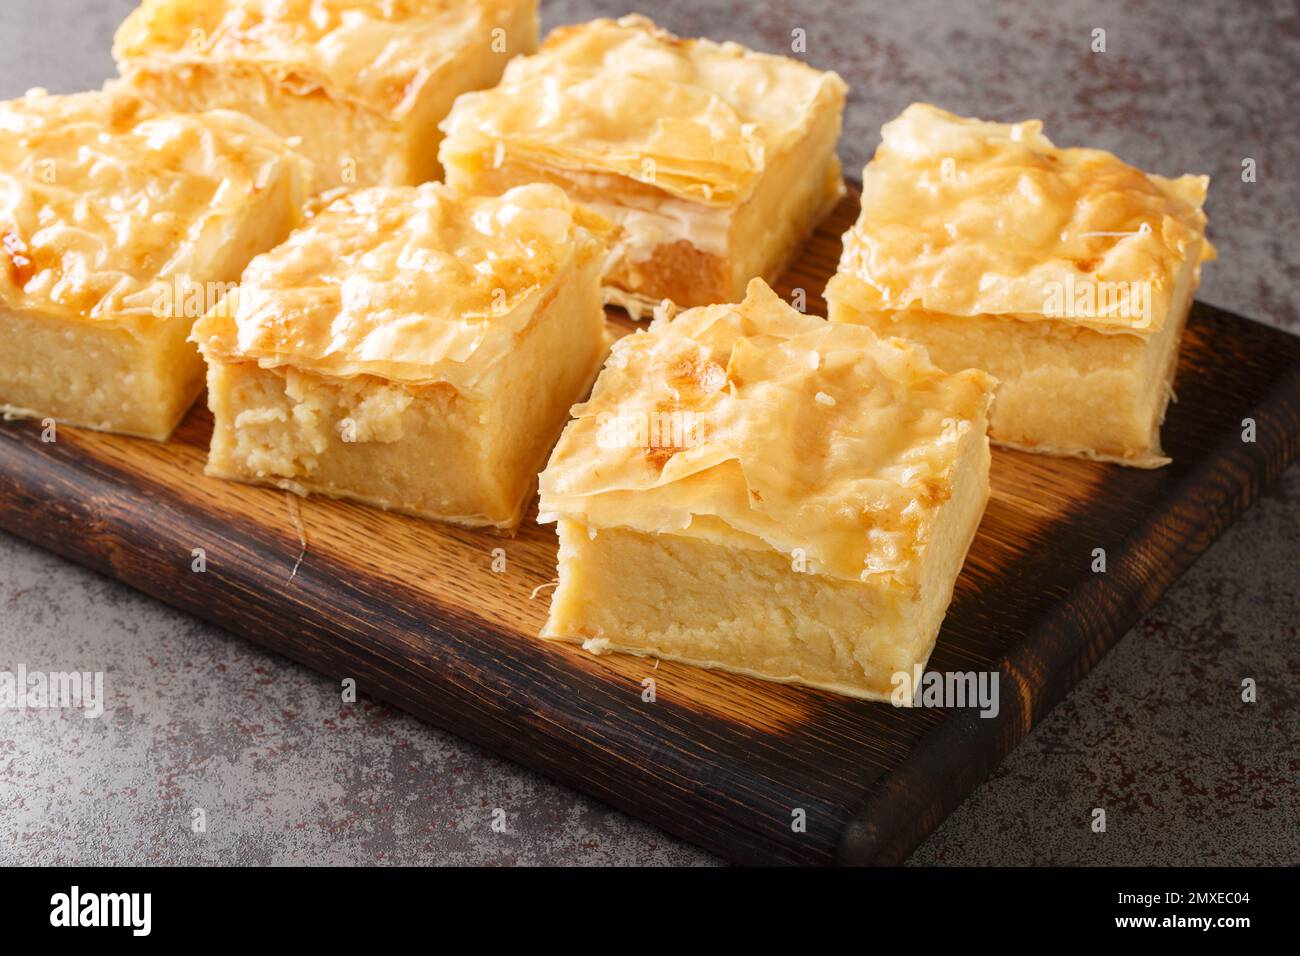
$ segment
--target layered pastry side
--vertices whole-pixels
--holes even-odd
[[[171,108],[190,111],[219,107],[243,111],[294,142],[317,165],[313,191],[378,185],[412,185],[443,178],[436,154],[441,136],[436,129],[458,94],[496,84],[510,57],[537,49],[537,0],[145,0],[117,30],[113,52],[124,85]]]
[[[539,522],[558,522],[559,580],[542,637],[581,643],[591,653],[628,652],[880,700],[913,681],[932,649],[989,495],[989,448],[985,423],[994,381],[980,370],[946,374],[931,364],[920,346],[794,311],[760,280],[753,280],[742,303],[692,309],[617,341],[589,401],[577,407],[541,478]]]
[[[541,466],[565,423],[570,405],[585,395],[607,350],[599,282],[609,224],[573,203],[558,187],[540,184],[515,188],[498,197],[467,197],[441,183],[414,187],[374,187],[341,195],[279,247],[252,260],[236,292],[196,324],[193,335],[208,363],[208,400],[215,420],[207,474],[352,499],[414,515],[475,527],[516,527]]]
[[[226,111],[189,114],[161,113],[137,96],[100,92],[53,97],[38,91],[0,104],[0,374],[0,410],[7,418],[28,417],[161,440],[167,438],[202,389],[204,364],[188,338],[194,321],[227,292],[251,258],[281,241],[297,223],[311,169],[282,140],[246,116]]]
[[[758,53],[733,43],[679,39],[640,15],[556,28],[535,55],[511,61],[498,87],[460,97],[442,126],[446,135],[439,153],[449,183],[472,191],[492,193],[521,182],[554,182],[619,227],[605,281],[607,298],[635,316],[667,299],[681,308],[740,300],[750,277],[777,278],[806,237],[844,193],[836,150],[847,86],[834,72],[821,72],[791,58]]]
[[[845,237],[841,262],[825,293],[831,320],[865,324],[880,334],[904,336],[926,345],[934,362],[949,371],[977,366],[1000,380],[989,426],[993,442],[1024,450],[1153,468],[1167,463],[1159,433],[1171,393],[1181,337],[1203,263],[1215,255],[1205,236],[1208,177],[1187,175],[1172,179],[1141,172],[1100,149],[1056,148],[1042,133],[1039,121],[1004,124],[962,118],[928,105],[914,104],[883,128],[883,142],[864,171],[861,216]]]

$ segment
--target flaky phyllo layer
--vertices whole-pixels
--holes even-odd
[[[861,311],[921,310],[951,316],[1000,315],[1027,320],[1056,319],[1099,331],[1152,335],[1159,332],[1170,313],[1184,260],[1213,258],[1213,248],[1203,242],[1206,219],[1202,210],[1209,177],[1187,175],[1172,179],[1141,172],[1101,149],[1057,148],[1042,134],[1039,120],[1008,124],[962,118],[925,104],[914,104],[883,128],[883,142],[863,174],[862,215],[846,236],[839,272],[826,291],[828,299],[841,299]]]
[[[502,148],[517,160],[565,170],[615,174],[652,184],[663,192],[705,205],[734,206],[751,195],[766,167],[802,139],[827,102],[842,101],[846,87],[835,73],[818,71],[789,58],[757,53],[735,44],[677,38],[642,16],[602,19],[553,31],[536,55],[512,60],[497,88],[462,96],[441,127],[447,135],[441,158],[444,165],[469,170],[498,161]]]
[[[414,187],[377,187],[342,195],[282,245],[250,262],[231,305],[216,309],[195,326],[194,338],[205,354],[223,361],[255,361],[264,368],[289,367],[335,377],[367,375],[409,385],[445,382],[466,391],[510,353],[515,340],[563,272],[600,253],[607,223],[571,202],[560,188],[546,185],[520,186],[496,197],[469,197],[439,183]]]
[[[339,100],[349,100],[394,119],[412,110],[422,88],[465,48],[473,44],[490,51],[494,30],[503,26],[518,0],[144,0],[121,26],[115,38],[114,58],[129,70],[141,65],[223,63],[258,67],[304,96],[317,91]]]
[[[794,311],[757,279],[743,303],[693,309],[618,341],[589,402],[578,406],[541,479],[541,521],[567,517],[590,527],[692,535],[737,547],[762,547],[804,556],[819,573],[852,580],[875,580],[914,590],[936,514],[951,494],[959,440],[987,410],[993,380],[977,370],[949,376],[931,365],[923,350],[898,339],[882,340],[863,327],[832,323]]]
[[[163,320],[156,308],[160,292],[187,278],[203,282],[214,263],[223,260],[244,223],[249,206],[280,177],[290,177],[295,207],[302,202],[308,170],[282,140],[242,114],[220,110],[196,114],[166,113],[127,93],[94,92],[65,96],[34,94],[0,104],[0,233],[4,254],[0,269],[0,307],[144,332]]]

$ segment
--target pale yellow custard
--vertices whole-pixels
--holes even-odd
[[[1184,324],[1197,286],[1200,264],[1214,254],[1205,237],[1207,176],[1168,178],[1142,172],[1099,150],[1054,147],[1035,120],[1008,125],[964,118],[918,103],[884,127],[882,145],[864,171],[861,217],[845,236],[841,262],[825,293],[831,320],[866,324],[882,335],[902,335],[926,345],[934,362],[947,370],[981,367],[1000,380],[990,422],[993,441],[1031,451],[1092,457],[1146,468],[1166,463],[1159,439]]]
[[[588,388],[606,348],[598,279],[609,225],[580,207],[553,185],[524,185],[497,197],[466,196],[439,183],[415,187],[374,187],[342,195],[277,249],[252,261],[237,293],[195,325],[194,337],[209,365],[208,392],[215,423],[207,471],[212,475],[359,500],[395,510],[476,527],[513,528],[519,521],[539,468],[566,420],[567,410]]]
[[[224,294],[250,259],[283,239],[298,221],[310,168],[278,137],[245,116],[223,110],[194,114],[165,113],[130,94],[95,92],[65,96],[34,94],[0,104],[0,336],[7,345],[0,359],[0,407],[6,415],[38,418],[158,439],[166,438],[202,389],[203,363],[188,338],[193,321]]]
[[[927,661],[988,496],[989,449],[985,429],[993,381],[982,372],[942,373],[910,342],[878,339],[870,330],[797,313],[757,279],[742,303],[692,309],[617,341],[589,401],[577,407],[540,480],[539,520],[559,522],[559,580],[543,637],[580,642],[591,652],[625,651],[875,698],[889,697],[896,676]]]

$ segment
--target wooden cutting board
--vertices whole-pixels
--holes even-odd
[[[514,539],[449,528],[356,505],[219,481],[201,474],[212,420],[198,407],[166,445],[62,427],[56,443],[43,443],[38,422],[0,423],[0,526],[337,678],[354,678],[360,689],[738,862],[897,863],[905,858],[1292,459],[1300,448],[1300,339],[1199,302],[1191,318],[1163,440],[1173,465],[1153,471],[995,451],[990,504],[962,574],[929,669],[946,672],[996,669],[1000,676],[1000,713],[984,720],[973,710],[905,709],[635,657],[603,656],[535,639],[547,607],[557,554],[553,528],[536,526],[532,512]],[[806,290],[809,312],[823,312],[820,293],[838,258],[840,236],[857,212],[850,195],[813,239],[778,291]],[[1092,571],[1096,547],[1106,549],[1106,573]],[[642,701],[644,678],[655,680],[655,702]],[[1255,441],[1243,442],[1243,419],[1255,420]],[[192,571],[194,548],[206,555],[206,572]],[[494,549],[504,549],[505,571],[493,572]]]

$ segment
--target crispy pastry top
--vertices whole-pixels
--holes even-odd
[[[925,104],[914,104],[883,128],[883,141],[863,174],[862,215],[845,237],[840,267],[826,294],[868,310],[918,309],[949,315],[999,314],[1028,319],[1059,318],[1104,332],[1157,333],[1164,321],[1185,259],[1212,259],[1214,250],[1204,241],[1207,176],[1184,175],[1174,180],[1136,170],[1104,150],[1056,147],[1043,135],[1039,120],[1007,124],[963,118]],[[1090,288],[1097,289],[1094,308],[1072,308]],[[1144,315],[1130,295],[1143,295],[1143,283],[1151,305]]]
[[[145,0],[119,27],[112,52],[124,76],[137,65],[221,63],[256,66],[290,89],[305,95],[320,90],[333,97],[351,100],[397,118],[412,108],[420,91],[472,45],[480,45],[485,55],[495,55],[493,31],[503,26],[522,4],[535,5],[535,0]]]
[[[343,193],[278,248],[252,259],[236,293],[197,323],[192,336],[206,356],[223,361],[255,361],[263,367],[286,366],[336,377],[368,375],[411,385],[445,382],[467,389],[511,350],[515,335],[523,329],[573,264],[602,253],[609,224],[573,203],[559,187],[537,184],[516,187],[498,197],[466,196],[440,183],[427,183],[417,187],[377,187]]]
[[[200,283],[212,280],[209,270],[222,258],[258,195],[275,176],[294,175],[300,203],[309,167],[281,139],[244,115],[220,110],[194,114],[162,113],[131,94],[95,92],[55,97],[36,91],[0,105],[0,303],[12,309],[140,329],[147,328],[157,315],[159,284],[181,276]]]
[[[940,509],[951,495],[962,435],[983,427],[994,384],[991,376],[973,369],[949,376],[931,364],[924,349],[899,339],[879,339],[866,328],[797,313],[760,280],[754,279],[743,303],[692,309],[618,340],[588,402],[578,405],[540,481],[542,522],[570,517],[592,528],[626,527],[644,532],[698,535],[735,546],[771,548],[792,555],[800,548],[814,571],[842,578],[870,580],[914,592]]]
[[[841,110],[847,87],[835,73],[818,71],[791,58],[754,52],[737,44],[678,38],[636,14],[615,20],[601,19],[553,30],[535,55],[512,60],[497,88],[462,95],[441,127],[447,134],[439,154],[444,166],[493,163],[500,148],[542,165],[623,175],[699,203],[730,207],[746,199],[773,158],[797,143],[826,110]]]

